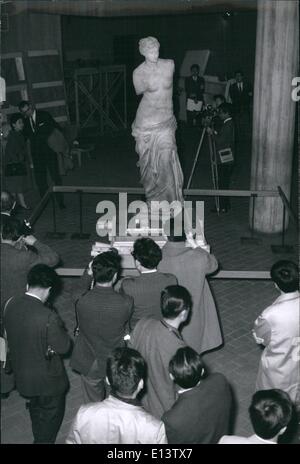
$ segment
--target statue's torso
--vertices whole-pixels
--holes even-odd
[[[145,63],[143,63],[137,68],[136,73],[137,78],[146,89],[137,111],[135,123],[139,128],[146,128],[170,119],[173,115],[173,104],[172,100],[174,64],[172,60],[159,60],[156,67],[149,69]]]

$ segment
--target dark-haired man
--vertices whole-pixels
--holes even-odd
[[[41,263],[53,267],[59,263],[59,255],[47,245],[43,244],[32,235],[24,236],[24,224],[15,218],[8,217],[3,225],[1,233],[1,306],[12,296],[19,296],[23,294],[26,288],[27,274],[30,268],[36,264]]]
[[[161,298],[161,306],[162,320],[148,319],[140,319],[131,335],[130,344],[133,348],[138,350],[145,359],[148,367],[147,390],[145,395],[142,400],[145,408],[152,414],[160,420],[162,414],[172,406],[176,398],[174,385],[170,377],[168,371],[169,361],[179,348],[186,346],[186,345],[179,331],[180,325],[187,321],[192,305],[191,297],[189,293],[185,288],[178,285],[174,285],[168,287],[162,291]]]
[[[121,268],[121,258],[116,251],[111,250],[100,254],[94,258],[91,265],[93,276],[92,288],[79,298],[76,306],[79,330],[76,340],[71,360],[71,367],[81,375],[82,388],[85,403],[100,401],[104,399],[106,394],[105,384],[106,366],[106,361],[113,349],[124,346],[124,337],[126,333],[126,327],[132,312],[133,302],[131,297],[117,293],[113,287]]]
[[[252,426],[254,430],[255,434],[249,437],[235,436],[223,436],[218,444],[277,444],[279,438],[286,430],[292,418],[293,405],[289,395],[280,389],[271,389],[269,390],[257,391],[253,396],[249,409],[249,413]]]
[[[27,281],[27,290],[24,296],[10,298],[5,310],[4,323],[7,334],[12,366],[15,377],[16,387],[20,394],[29,399],[29,409],[32,425],[32,430],[34,437],[34,443],[54,443],[63,418],[65,405],[65,396],[68,386],[68,381],[63,362],[59,355],[68,352],[70,345],[70,339],[58,314],[45,305],[51,292],[57,288],[58,276],[54,270],[43,264],[37,264],[29,271]],[[46,355],[48,350],[48,360]]]
[[[291,261],[286,260],[282,260],[275,263],[272,267],[270,273],[276,288],[280,293],[280,296],[268,307],[261,314],[254,323],[253,334],[257,343],[265,346],[264,350],[262,355],[256,382],[256,389],[261,390],[275,388],[279,388],[288,393],[294,402],[300,387],[299,351],[300,329],[300,306],[299,283],[299,269],[297,265]]]
[[[49,112],[42,110],[37,110],[32,102],[24,100],[19,103],[19,110],[25,119],[24,129],[23,133],[25,138],[29,138],[31,146],[31,151],[34,168],[36,183],[41,197],[43,197],[48,189],[47,172],[48,171],[54,184],[58,186],[62,184],[61,177],[59,171],[57,156],[56,154],[49,145],[48,139],[55,129],[62,133],[62,129]],[[62,210],[65,207],[62,194],[58,192],[57,197],[59,206]]]
[[[229,93],[233,106],[235,115],[238,117],[244,112],[249,113],[250,103],[252,95],[252,90],[250,85],[244,78],[243,72],[240,70],[235,71],[235,82],[231,84],[229,89]]]
[[[160,301],[161,293],[164,288],[170,285],[177,285],[177,279],[173,274],[158,272],[157,267],[162,258],[162,251],[155,241],[150,238],[140,238],[135,241],[132,255],[135,261],[135,265],[140,274],[138,277],[126,277],[122,282],[121,291],[134,299],[134,310],[130,322],[130,327],[132,331],[137,323],[142,318],[149,318],[161,319]]]
[[[169,369],[170,375],[177,387],[177,399],[171,409],[164,414],[162,418],[166,428],[168,443],[173,444],[216,444],[221,437],[229,431],[229,423],[232,398],[229,385],[226,379],[222,374],[218,373],[207,374],[201,358],[199,354],[189,347],[185,347],[178,350],[169,363]]]
[[[144,385],[146,374],[146,363],[140,354],[135,350],[128,348],[116,348],[107,360],[106,375],[106,381],[110,386],[111,392],[108,398],[101,402],[82,406],[79,410],[74,420],[68,437],[66,441],[67,444],[167,444],[164,425],[144,410],[137,398]]]

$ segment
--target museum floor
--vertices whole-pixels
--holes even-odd
[[[252,338],[251,331],[253,322],[260,312],[276,298],[277,293],[272,283],[268,280],[253,280],[211,279],[210,283],[216,300],[225,341],[224,346],[204,356],[204,360],[212,371],[222,372],[228,379],[232,387],[235,405],[232,430],[235,434],[246,435],[251,433],[247,410],[254,388],[261,351]],[[281,235],[260,235],[260,245],[241,244],[240,237],[250,235],[248,223],[248,198],[234,198],[231,203],[231,210],[226,214],[218,216],[210,212],[214,201],[212,197],[205,200],[205,232],[206,238],[219,262],[221,270],[250,271],[268,271],[274,262],[284,257],[298,261],[298,251],[295,245],[294,254],[272,254],[270,244],[280,244]],[[63,179],[65,185],[111,186],[118,187],[138,187],[139,175],[136,165],[137,157],[134,150],[134,142],[129,131],[113,137],[108,135],[95,139],[95,148],[92,158],[83,159],[82,167],[69,172]],[[78,200],[74,194],[65,194],[67,210],[57,211],[58,230],[67,232],[67,239],[59,240],[46,239],[44,234],[52,228],[52,212],[49,204],[35,225],[36,236],[50,245],[60,253],[64,267],[83,267],[89,262],[92,243],[97,239],[95,225],[97,220],[96,205],[104,197],[99,194],[85,194],[83,200],[83,216],[84,232],[92,233],[89,240],[70,240],[70,234],[78,231]],[[1,401],[1,443],[32,443],[33,440],[28,412],[25,408],[25,400],[14,390],[8,398]],[[79,376],[69,368],[69,358],[65,362],[71,385],[67,396],[66,413],[56,443],[64,443],[70,424],[82,401]],[[238,144],[237,163],[231,185],[232,189],[248,189],[250,184],[250,129]],[[186,180],[189,175],[201,133],[198,129],[183,128],[179,133],[178,146]],[[56,304],[58,310],[72,335],[74,326],[74,307],[69,297],[76,282],[76,278],[64,278],[64,289]],[[211,189],[212,185],[209,159],[205,149],[200,153],[199,162],[193,179],[192,188]],[[294,226],[291,222],[286,237],[286,243],[296,245],[297,235]],[[39,200],[32,189],[27,192],[32,205]]]

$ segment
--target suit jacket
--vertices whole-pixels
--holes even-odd
[[[228,432],[229,426],[230,411],[232,402],[232,398],[229,385],[225,377],[221,374],[217,373],[213,373],[201,381],[199,385],[191,389],[180,394],[177,400],[170,410],[165,413],[162,418],[165,425],[169,444],[216,444],[221,437]]]
[[[15,376],[16,386],[20,394],[26,397],[41,396],[57,396],[65,392],[68,387],[68,381],[64,366],[59,354],[64,354],[70,349],[70,339],[59,316],[48,308],[38,299],[32,296],[25,294],[24,296],[13,298],[8,304],[5,313],[4,322],[6,330],[10,352],[13,371]],[[48,343],[57,354],[50,362],[44,359]],[[47,338],[47,322],[49,321],[48,334]]]
[[[79,326],[79,334],[76,338],[71,361],[71,367],[83,375],[87,375],[94,361],[98,361],[99,378],[105,378],[106,372],[106,362],[107,358],[114,349],[124,345],[123,337],[124,339],[126,325],[132,313],[133,301],[131,297],[119,294],[110,287],[104,287],[96,286],[79,299],[77,305],[77,314]]]
[[[300,317],[300,295],[298,290],[297,292],[286,293],[279,296],[272,305],[265,309],[255,322],[253,331],[256,337],[261,338],[265,348],[262,355],[256,383],[256,389],[261,390],[277,388],[287,392],[294,402],[300,387],[299,356],[299,346],[295,341],[300,339],[300,329],[299,325]]]
[[[171,272],[177,277],[179,285],[185,286],[192,296],[193,304],[192,310],[189,322],[182,327],[181,333],[186,343],[199,353],[215,348],[223,343],[215,303],[205,276],[215,271],[218,267],[218,263],[214,255],[208,253],[204,250],[200,248],[193,249],[185,246],[185,242],[172,242],[168,241],[164,246],[162,250],[162,259],[159,265],[159,270],[163,272],[167,270]]]
[[[176,398],[176,394],[174,384],[170,378],[168,368],[169,362],[178,349],[187,346],[177,330],[168,325],[164,320],[142,319],[137,324],[133,332],[131,333],[130,346],[140,352],[146,361],[148,372],[147,378],[146,393],[142,399],[144,408],[160,420],[162,414],[172,406]]]
[[[62,130],[59,124],[57,123],[49,112],[40,110],[36,110],[35,132],[33,130],[29,118],[25,118],[24,130],[23,132],[25,137],[30,139],[31,145],[31,149],[34,155],[42,156],[44,152],[49,150],[48,141],[49,137],[56,128],[61,132]]]
[[[186,97],[189,98],[195,99],[195,98],[199,101],[203,101],[203,97],[205,85],[205,81],[204,81],[203,77],[198,76],[196,80],[194,80],[191,76],[185,78],[185,85]]]
[[[133,330],[138,321],[143,318],[147,318],[162,319],[160,304],[161,293],[164,288],[170,285],[177,285],[177,280],[174,275],[160,272],[154,272],[152,273],[144,273],[137,277],[128,277],[123,279],[121,286],[121,291],[133,298],[134,302],[134,308],[130,323],[131,330]]]
[[[27,282],[27,275],[31,267],[37,264],[42,263],[52,267],[58,264],[59,260],[58,254],[46,245],[36,241],[33,249],[19,249],[11,245],[4,243],[1,244],[1,307],[12,296],[20,296],[24,294]]]
[[[244,109],[248,109],[250,104],[251,99],[251,95],[248,94],[252,92],[252,89],[250,85],[250,84],[245,81],[243,81],[243,90],[241,91],[239,90],[238,83],[236,82],[232,84],[231,85],[229,89],[229,94],[232,101],[233,106],[237,112]]]
[[[230,148],[233,154],[233,158],[235,155],[235,136],[234,123],[232,118],[228,118],[228,119],[224,121],[220,129],[215,135],[215,140],[217,155],[217,163],[221,165],[220,155],[219,157],[218,151],[223,149]]]

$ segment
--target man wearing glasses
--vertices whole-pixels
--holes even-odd
[[[48,143],[48,139],[55,129],[62,131],[61,127],[59,125],[48,112],[41,110],[36,110],[32,103],[24,100],[19,103],[19,110],[25,119],[24,130],[24,134],[25,138],[29,138],[31,145],[31,151],[34,169],[36,183],[41,197],[43,197],[48,189],[47,172],[48,171],[52,180],[55,185],[62,185],[62,181],[59,172],[57,156],[55,152],[50,147]],[[60,208],[64,210],[63,194],[59,193],[57,195],[57,200]]]

